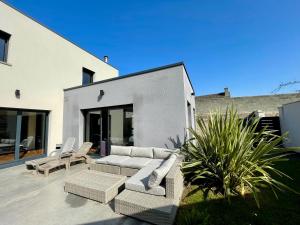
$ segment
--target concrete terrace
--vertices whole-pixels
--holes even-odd
[[[75,224],[102,225],[136,225],[138,224],[147,225],[147,223],[143,222],[114,213],[113,208],[113,201],[107,205],[70,194],[65,193],[63,189],[64,179],[73,174],[81,170],[86,169],[86,165],[80,164],[71,167],[71,170],[65,171],[64,169],[53,172],[47,178],[41,174],[36,176],[34,171],[29,171],[22,165],[10,168],[0,170],[0,211],[1,225],[33,225],[37,224],[50,225],[71,225]]]

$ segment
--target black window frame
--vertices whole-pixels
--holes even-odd
[[[93,83],[94,77],[95,72],[84,67],[82,69],[82,86],[85,86]],[[88,74],[90,78],[89,81],[89,83],[84,83],[84,75],[87,74]]]
[[[1,57],[0,59],[1,62],[5,62],[6,64],[8,57],[8,52],[9,42],[11,35],[1,30],[0,31],[0,39],[3,39],[5,43],[4,46],[4,52],[3,50],[4,54],[2,59]]]

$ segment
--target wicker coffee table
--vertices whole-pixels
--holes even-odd
[[[101,172],[92,170],[85,170],[75,174],[67,179],[66,179],[64,188],[66,192],[81,196],[90,199],[100,202],[107,203],[113,199],[114,199],[117,194],[124,188],[124,184],[126,179],[126,176],[119,175],[106,173]]]

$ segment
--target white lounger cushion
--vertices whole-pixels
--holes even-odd
[[[154,195],[163,196],[164,196],[166,192],[164,187],[160,186],[157,186],[153,188],[148,189],[148,182],[150,174],[152,173],[154,169],[160,166],[163,160],[159,159],[153,159],[147,166],[138,171],[135,175],[128,179],[125,183],[125,188],[129,190],[146,193]]]
[[[134,157],[140,157],[149,158],[153,158],[153,148],[151,147],[132,147],[132,149],[131,156]]]
[[[128,159],[125,159],[127,160],[121,162],[120,165],[122,167],[133,168],[140,169],[146,166],[154,159],[147,158],[137,157],[128,157]]]
[[[73,137],[69,137],[63,145],[61,149],[61,153],[60,154],[71,152],[73,151],[74,146],[75,142],[75,138]]]
[[[111,155],[116,155],[127,156],[131,156],[132,147],[123,146],[119,146],[113,145],[111,147]]]
[[[96,160],[95,162],[99,164],[104,164],[120,166],[121,163],[126,160],[130,158],[129,156],[124,156],[114,155],[110,155],[105,157],[104,157]]]
[[[151,188],[153,188],[159,186],[163,179],[167,174],[175,162],[177,158],[175,154],[172,154],[169,158],[169,159],[163,162],[161,166],[154,170],[150,176],[148,183],[148,187]]]
[[[173,150],[161,148],[153,148],[154,156],[155,159],[166,159],[171,155]]]

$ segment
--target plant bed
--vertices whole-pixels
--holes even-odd
[[[239,196],[231,197],[231,201],[229,202],[221,195],[209,193],[207,198],[205,199],[203,191],[199,190],[193,193],[197,186],[191,186],[189,190],[185,190],[186,195],[181,202],[177,216],[177,225],[195,225],[199,224],[220,225],[269,225],[291,225],[300,224],[300,196],[292,192],[288,192],[278,193],[278,199],[275,198],[273,192],[269,189],[264,189],[257,194],[261,200],[260,208],[257,207],[254,197],[250,194],[248,194],[243,197]],[[278,162],[275,167],[294,178],[292,180],[285,178],[277,178],[282,182],[288,185],[296,191],[300,192],[300,155],[291,157],[289,161]]]

